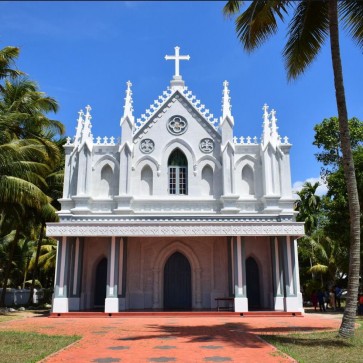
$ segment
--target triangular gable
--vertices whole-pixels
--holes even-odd
[[[218,132],[217,118],[214,118],[212,114],[205,107],[192,93],[187,87],[184,87],[182,91],[176,90],[170,93],[170,89],[164,92],[163,91],[164,99],[161,95],[158,99],[162,102],[156,100],[154,103],[142,116],[143,121],[138,118],[134,135],[134,139],[138,138],[146,129],[152,127],[153,124],[157,122],[157,119],[162,117],[166,108],[170,107],[172,103],[179,101],[197,122],[206,128],[211,136],[220,138],[220,134]],[[147,118],[146,114],[150,115]]]

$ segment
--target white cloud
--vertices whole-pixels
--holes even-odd
[[[312,177],[313,178],[309,178],[303,181],[298,181],[294,182],[292,188],[293,192],[293,196],[295,199],[299,199],[298,195],[295,193],[301,191],[305,182],[309,182],[312,184],[319,182],[320,184],[316,191],[316,194],[320,196],[325,195],[327,192],[328,191],[327,186],[323,180],[319,177],[320,178],[316,178]]]

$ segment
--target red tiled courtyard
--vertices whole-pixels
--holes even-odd
[[[138,317],[116,318],[62,318],[34,317],[6,322],[0,325],[0,330],[32,331],[52,335],[78,335],[83,336],[81,340],[49,357],[43,361],[48,363],[63,362],[96,362],[100,363],[127,362],[261,362],[265,363],[274,362],[293,362],[291,358],[277,354],[275,348],[260,339],[258,334],[280,334],[337,329],[341,323],[340,316],[313,314],[308,314],[304,317],[228,317],[224,316],[202,317]]]

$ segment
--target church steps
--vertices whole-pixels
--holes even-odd
[[[255,311],[240,313],[241,312],[219,311],[174,311],[170,312],[166,311],[130,311],[110,313],[90,311],[86,312],[76,311],[78,312],[58,313],[50,313],[49,317],[52,318],[111,318],[109,317],[117,318],[140,317],[162,317],[167,318],[172,317],[176,318],[205,317],[280,317],[303,317],[304,315],[300,312],[267,311]]]

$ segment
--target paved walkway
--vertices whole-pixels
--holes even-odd
[[[336,329],[340,324],[339,316],[332,316],[317,314],[309,314],[304,317],[260,317],[256,318],[236,317],[227,317],[159,318],[60,318],[35,317],[11,321],[0,324],[0,330],[12,330],[33,331],[53,335],[81,335],[82,339],[69,347],[53,355],[43,361],[48,363],[63,362],[81,363],[86,362],[111,363],[116,362],[248,362],[278,363],[293,362],[291,358],[279,354],[276,349],[259,338],[258,334],[278,334]]]

